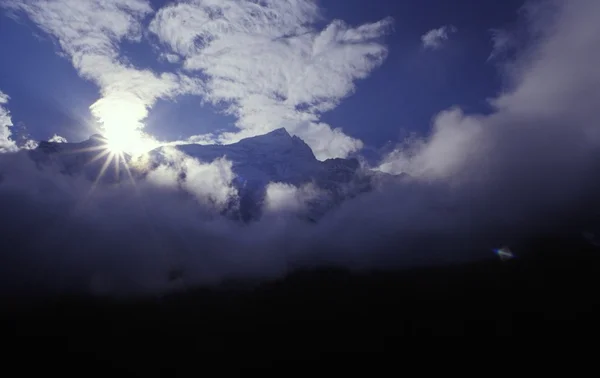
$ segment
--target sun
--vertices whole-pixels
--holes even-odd
[[[98,161],[102,161],[102,165],[98,174],[90,191],[91,194],[110,167],[114,167],[115,175],[118,181],[121,176],[121,172],[125,171],[134,186],[135,184],[134,178],[130,169],[130,164],[137,165],[144,162],[143,156],[147,155],[148,152],[161,145],[154,138],[138,129],[133,128],[117,127],[112,128],[104,127],[99,131],[100,137],[95,139],[100,141],[100,143],[92,147],[82,149],[77,151],[92,151],[96,152],[95,156],[90,159],[86,164],[92,164]]]
[[[106,139],[106,149],[115,154],[125,154],[134,157],[138,157],[159,146],[159,144],[155,139],[148,135],[137,129],[123,128],[113,128],[105,131],[104,136]]]

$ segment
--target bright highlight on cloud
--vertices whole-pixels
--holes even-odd
[[[63,137],[56,134],[55,134],[47,141],[57,143],[66,143],[68,142],[66,138]]]
[[[9,152],[17,150],[15,142],[10,139],[12,134],[10,129],[13,125],[11,117],[9,111],[5,107],[9,100],[9,96],[4,93],[0,90],[0,153]]]
[[[451,34],[457,32],[457,28],[451,25],[446,25],[448,26],[443,26],[437,29],[433,29],[424,34],[421,38],[424,48],[434,50],[436,50],[442,47],[444,43],[448,40]]]

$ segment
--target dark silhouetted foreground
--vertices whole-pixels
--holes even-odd
[[[466,265],[399,271],[356,273],[335,269],[299,271],[281,280],[257,285],[224,285],[217,288],[191,289],[187,292],[164,297],[123,301],[87,298],[50,298],[7,302],[4,325],[9,325],[11,336],[21,337],[24,355],[31,356],[34,351],[90,366],[99,371],[124,369],[136,376],[170,376],[174,370],[188,372],[199,371],[212,360],[206,352],[226,352],[229,362],[220,366],[221,373],[252,366],[269,366],[270,362],[283,356],[312,357],[333,351],[388,351],[395,348],[394,336],[405,335],[529,335],[552,337],[563,334],[589,334],[597,330],[600,274],[600,249],[582,239],[549,239],[530,247],[532,253],[504,262],[497,260]],[[250,357],[247,363],[238,363],[237,356]]]

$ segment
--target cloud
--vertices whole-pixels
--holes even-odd
[[[323,20],[316,2],[309,0],[293,0],[256,2],[243,0],[209,1],[183,1],[165,6],[154,15],[149,28],[169,51],[160,51],[159,59],[182,64],[187,73],[160,73],[139,69],[127,63],[120,49],[122,42],[140,43],[144,32],[144,20],[153,15],[154,11],[147,0],[113,0],[99,3],[73,0],[7,0],[1,4],[17,13],[25,14],[44,31],[55,38],[63,53],[69,57],[81,76],[98,84],[102,97],[89,108],[103,128],[105,136],[123,139],[146,139],[148,147],[156,145],[152,137],[143,132],[143,121],[157,99],[189,94],[202,96],[204,101],[227,106],[227,113],[235,115],[240,132],[195,136],[191,138],[220,143],[230,143],[282,127],[306,140],[318,158],[343,157],[362,148],[362,142],[319,120],[321,114],[336,107],[342,99],[353,93],[355,80],[365,78],[386,59],[387,49],[380,40],[391,29],[392,19],[386,19],[373,23],[352,27],[337,19],[322,29],[315,26]]]
[[[72,0],[6,0],[2,5],[12,10],[26,14],[30,19],[44,31],[55,38],[62,51],[70,58],[73,65],[82,77],[93,81],[100,87],[102,98],[91,106],[92,113],[103,126],[107,135],[124,133],[140,134],[143,127],[142,120],[147,116],[149,108],[160,98],[171,98],[184,93],[199,94],[202,85],[200,81],[178,74],[168,73],[156,74],[148,70],[141,70],[125,63],[120,53],[119,44],[124,41],[140,42],[142,34],[142,20],[154,11],[146,0],[114,0],[99,2]]]
[[[49,139],[48,140],[49,142],[60,143],[66,143],[68,142],[66,138],[63,137],[56,134],[55,134]]]
[[[307,212],[309,202],[321,196],[320,190],[315,185],[310,183],[300,187],[284,183],[269,183],[266,189],[264,207],[267,214],[285,215],[292,214],[301,214]]]
[[[259,2],[227,0],[223,1],[190,1],[173,4],[159,10],[150,24],[150,30],[168,47],[183,58],[183,66],[188,72],[200,74],[207,78],[205,99],[211,103],[228,105],[228,113],[235,115],[240,132],[222,134],[218,140],[224,143],[234,142],[242,138],[264,133],[284,126],[289,132],[306,140],[319,158],[342,157],[363,147],[361,142],[319,121],[321,113],[335,108],[342,99],[354,92],[354,81],[364,78],[384,61],[388,49],[379,41],[390,29],[392,20],[385,19],[375,23],[352,27],[339,20],[334,21],[321,31],[315,24],[322,19],[317,4],[308,0],[271,0]]]
[[[180,58],[178,55],[169,53],[161,53],[160,57],[168,62],[172,64],[175,64],[180,62]]]
[[[497,29],[490,30],[493,47],[488,60],[492,60],[503,56],[510,49],[514,46],[515,42],[513,37],[505,30]]]
[[[457,32],[457,28],[451,25],[446,25],[448,26],[443,26],[437,29],[433,29],[422,35],[421,40],[425,49],[437,50],[437,49],[441,48],[444,43],[448,40],[451,34]]]
[[[529,13],[524,19],[535,43],[529,46],[510,64],[512,69],[506,72],[511,86],[491,101],[496,110],[490,115],[466,114],[457,108],[441,112],[434,120],[432,130],[427,137],[414,140],[398,148],[383,161],[380,170],[396,173],[406,172],[421,180],[453,184],[455,192],[471,198],[471,206],[477,206],[510,224],[530,220],[536,227],[556,221],[566,213],[579,210],[583,203],[595,209],[597,199],[591,194],[598,186],[597,173],[600,154],[600,129],[597,124],[600,114],[596,105],[600,99],[600,74],[596,68],[600,63],[600,26],[591,15],[600,13],[600,3],[583,0],[577,0],[566,3],[558,1],[534,3],[537,12],[545,17],[533,17]]]
[[[496,109],[490,114],[469,114],[458,108],[447,109],[434,118],[432,130],[426,137],[408,139],[386,159],[380,170],[411,176],[376,175],[369,191],[341,203],[315,223],[296,216],[315,200],[313,188],[276,183],[268,185],[264,206],[269,216],[245,224],[223,216],[241,197],[233,188],[233,166],[224,159],[204,163],[175,153],[133,175],[137,183],[101,184],[92,192],[92,184],[83,177],[60,174],[60,167],[48,166],[41,170],[26,151],[0,156],[0,228],[4,236],[0,269],[0,289],[37,286],[55,290],[154,291],[170,288],[166,273],[173,267],[183,267],[188,284],[217,281],[229,277],[261,277],[282,274],[299,265],[328,263],[359,268],[436,264],[491,257],[494,249],[507,244],[518,256],[527,252],[528,243],[541,235],[561,237],[598,220],[600,181],[600,132],[598,127],[600,92],[599,64],[600,26],[593,16],[600,12],[600,3],[582,0],[545,2],[552,11],[552,17],[524,19],[539,37],[513,63],[509,87],[492,101]]]
[[[420,224],[416,217],[425,199],[432,200],[421,189],[419,202],[414,193],[398,186],[351,200],[317,224],[303,220],[311,201],[319,200],[321,192],[311,184],[298,187],[277,183],[269,184],[264,203],[265,216],[248,224],[222,216],[237,205],[238,195],[232,184],[231,163],[223,159],[201,162],[172,151],[166,154],[159,165],[140,171],[133,169],[134,185],[127,179],[119,183],[101,182],[97,185],[82,176],[61,173],[61,166],[45,165],[43,170],[24,150],[16,154],[7,154],[0,159],[0,207],[2,214],[0,226],[4,234],[2,254],[4,263],[0,268],[0,294],[8,290],[25,290],[35,282],[36,288],[53,291],[79,291],[105,294],[144,293],[175,289],[167,279],[170,269],[183,268],[188,284],[213,282],[232,277],[270,277],[282,274],[298,264],[332,262],[338,264],[367,266],[381,262],[367,246],[396,241],[398,229],[395,225]],[[407,247],[402,253],[414,256],[414,251]],[[409,236],[401,238],[408,247]],[[455,259],[451,248],[446,251]],[[389,248],[397,251],[397,243]]]
[[[4,93],[0,90],[0,153],[10,152],[18,149],[14,141],[10,139],[12,134],[10,129],[13,125],[10,113],[5,107],[9,100],[9,96]]]
[[[220,210],[222,210],[232,201],[237,197],[237,190],[231,185],[235,175],[232,171],[232,163],[225,158],[217,159],[209,163],[204,163],[190,157],[175,149],[167,148],[162,155],[166,161],[166,165],[163,163],[149,173],[148,180],[162,186],[178,187],[193,195],[202,204],[208,207],[212,206]],[[186,178],[180,181],[181,176]]]
[[[20,147],[26,150],[32,150],[36,149],[39,145],[39,144],[37,141],[29,139]]]

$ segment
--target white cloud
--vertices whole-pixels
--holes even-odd
[[[435,50],[441,48],[444,42],[448,40],[451,34],[457,31],[456,27],[450,25],[446,25],[448,26],[443,26],[437,29],[433,29],[424,34],[421,38],[424,48],[429,49]]]
[[[13,125],[10,113],[5,107],[10,97],[1,91],[0,92],[0,153],[10,152],[15,151],[18,149],[14,141],[10,139],[12,134],[10,129]]]
[[[32,150],[36,149],[39,145],[40,144],[36,141],[31,139],[28,139],[22,146],[21,148],[28,150]]]
[[[168,62],[172,64],[175,64],[180,62],[180,58],[178,55],[170,53],[161,53],[160,57]]]
[[[483,132],[481,119],[475,116],[465,116],[461,110],[457,108],[442,112],[435,118],[431,135],[427,140],[417,140],[413,141],[402,148],[397,149],[385,158],[380,168],[384,172],[396,174],[401,173],[407,173],[413,176],[436,178],[448,178],[453,175],[480,151],[484,147]]]
[[[237,191],[232,184],[235,175],[232,170],[232,163],[225,158],[217,159],[210,163],[204,163],[190,157],[175,149],[165,148],[163,155],[165,162],[149,172],[147,178],[149,182],[160,187],[171,188],[180,188],[194,196],[199,203],[207,208],[214,208],[218,210],[222,210],[237,197]]]
[[[297,187],[290,184],[280,183],[269,183],[266,189],[264,207],[266,214],[297,214],[307,210],[308,202],[319,196],[319,190],[313,184],[307,184],[301,187]]]
[[[101,90],[102,98],[91,106],[92,113],[103,125],[108,137],[112,133],[119,133],[123,127],[138,133],[143,126],[141,121],[148,115],[148,110],[158,98],[169,98],[184,93],[200,93],[201,84],[199,80],[171,73],[155,74],[148,70],[140,70],[122,61],[118,45],[123,41],[139,42],[142,34],[142,20],[154,11],[146,0],[114,0],[98,2],[94,1],[70,0],[8,0],[2,4],[11,9],[24,12],[29,18],[48,34],[55,37],[62,50],[70,57],[72,63],[82,77],[96,82]]]
[[[55,134],[47,141],[57,143],[66,143],[68,142],[66,138],[63,137],[56,134]]]
[[[387,54],[387,49],[379,40],[390,28],[392,22],[389,18],[375,23],[352,27],[337,19],[321,31],[314,26],[321,18],[317,5],[311,0],[267,0],[259,3],[239,0],[208,0],[182,2],[165,7],[158,11],[149,29],[175,52],[184,58],[184,68],[190,72],[198,72],[208,77],[205,98],[212,103],[229,105],[228,112],[238,117],[237,125],[242,132],[220,135],[219,142],[232,143],[244,137],[260,134],[282,127],[306,140],[318,158],[342,157],[362,147],[361,142],[319,121],[320,113],[335,108],[342,99],[353,92],[355,80],[367,77],[371,71],[382,63]]]

